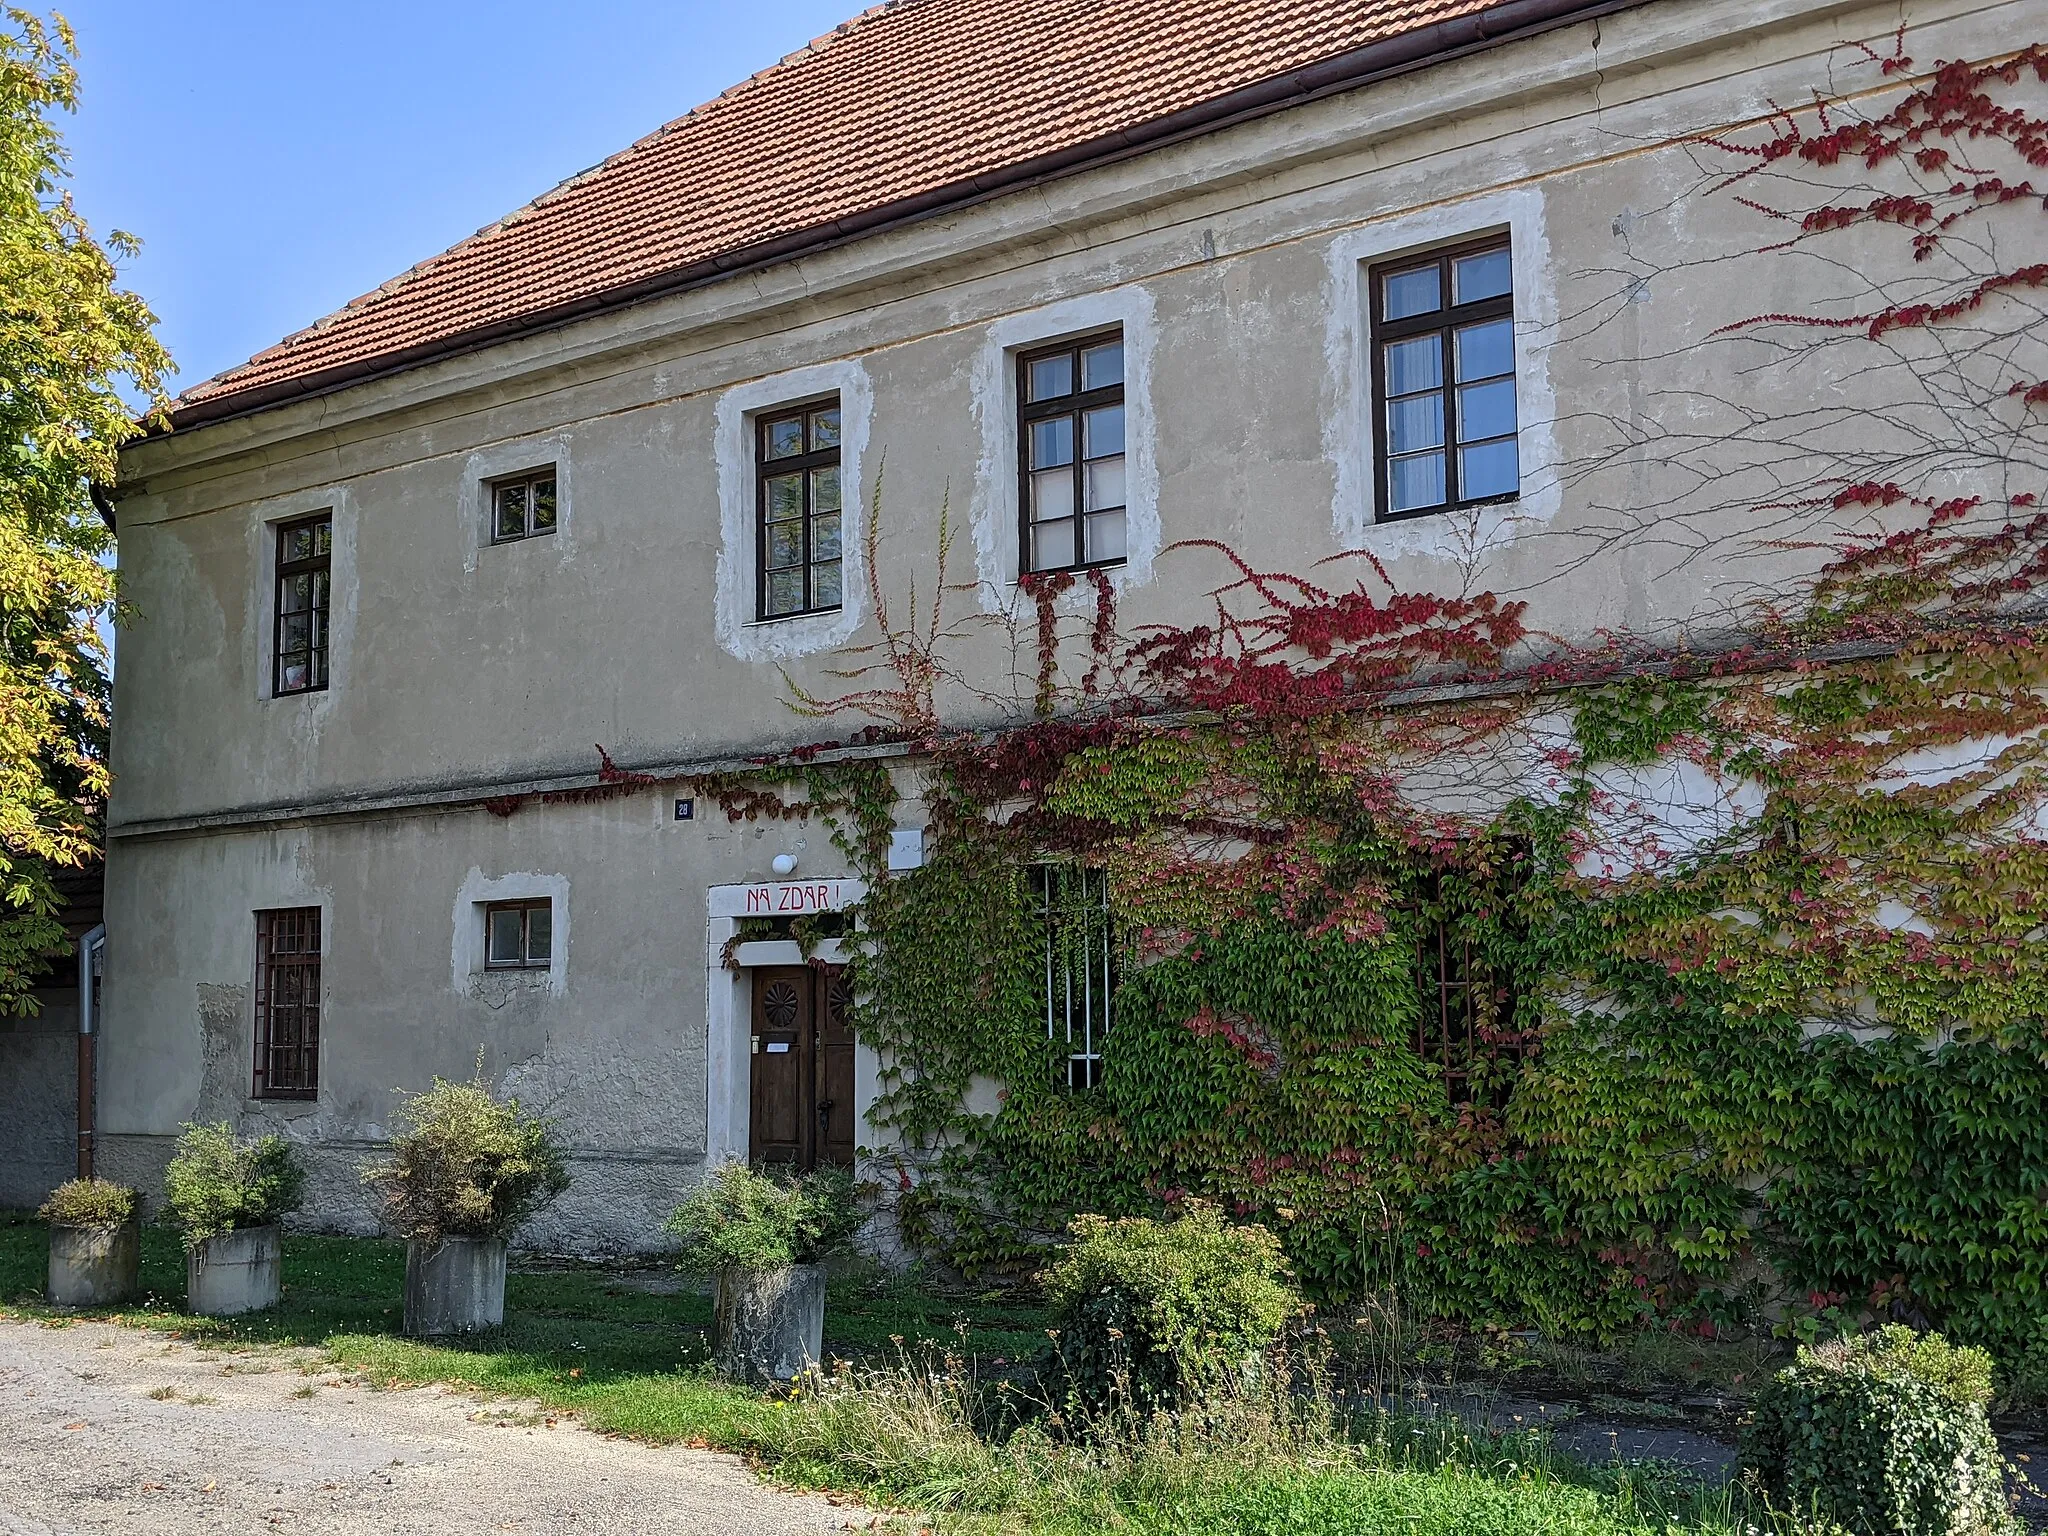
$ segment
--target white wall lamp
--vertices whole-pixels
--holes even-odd
[[[786,877],[793,873],[797,866],[797,861],[794,855],[784,852],[774,856],[771,862],[771,870],[778,876]]]

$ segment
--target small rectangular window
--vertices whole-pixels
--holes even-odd
[[[312,907],[257,912],[257,961],[255,995],[254,1093],[257,1098],[310,1099],[317,1097],[322,984],[320,908]]]
[[[768,620],[841,609],[843,598],[843,570],[840,406],[837,398],[763,415],[756,421],[758,522],[757,529],[757,619]]]
[[[489,482],[492,543],[503,543],[553,533],[557,522],[557,487],[555,466],[549,466]]]
[[[1513,498],[1519,491],[1511,251],[1505,237],[1432,255],[1376,265],[1369,272],[1373,326],[1373,401],[1379,424],[1374,468],[1379,521],[1387,521]]]
[[[1122,563],[1127,548],[1124,365],[1122,334],[1116,330],[1018,356],[1018,378],[1021,569],[1027,572],[1074,570]]]
[[[1042,982],[1048,1036],[1065,1054],[1065,1081],[1072,1090],[1098,1087],[1102,1074],[1102,1045],[1111,1023],[1111,999],[1117,981],[1107,872],[1069,864],[1041,864],[1030,867],[1031,894],[1043,937]]]
[[[329,630],[331,579],[332,513],[325,513],[277,526],[273,694],[280,696],[326,689],[329,678]]]
[[[486,967],[490,969],[547,969],[552,958],[552,906],[548,898],[530,901],[494,903],[485,907],[486,945]]]

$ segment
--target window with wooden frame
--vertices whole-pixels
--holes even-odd
[[[1395,520],[1513,498],[1519,491],[1512,266],[1508,237],[1503,236],[1431,255],[1375,265],[1369,272],[1373,337],[1372,401],[1379,424],[1374,464],[1378,520]]]
[[[1077,570],[1122,563],[1127,549],[1124,360],[1121,330],[1019,354],[1018,377],[1021,569],[1027,572]]]
[[[1072,864],[1039,864],[1029,869],[1030,889],[1042,938],[1042,985],[1048,1035],[1064,1058],[1064,1076],[1067,1087],[1080,1090],[1098,1087],[1102,1076],[1102,1046],[1111,1025],[1111,1000],[1117,979],[1107,872]]]
[[[491,519],[491,542],[504,543],[554,533],[557,523],[557,479],[555,465],[549,465],[511,476],[495,478],[487,482]]]
[[[273,690],[279,696],[324,690],[329,682],[329,626],[331,599],[332,512],[281,524],[276,528],[274,665]]]
[[[317,1098],[322,991],[321,910],[315,907],[259,911],[255,914],[257,945],[253,1093],[256,1098],[307,1099]]]
[[[842,605],[841,413],[837,397],[803,406],[765,413],[756,419],[757,539],[757,619],[764,621],[839,610]]]
[[[1510,855],[1506,866],[1441,867],[1427,873],[1420,882],[1417,969],[1420,1007],[1414,1044],[1419,1055],[1443,1076],[1452,1104],[1504,1107],[1522,1066],[1536,1048],[1536,1033],[1520,1023],[1510,976],[1489,956],[1477,930],[1481,922],[1501,920],[1512,896],[1519,857]]]
[[[484,911],[486,940],[485,963],[487,969],[549,969],[552,957],[552,901],[547,898],[486,904]]]

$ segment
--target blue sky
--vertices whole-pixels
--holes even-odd
[[[161,335],[179,363],[178,388],[228,367],[429,256],[815,37],[862,7],[859,0],[156,0],[76,0],[60,6],[79,34],[83,104],[63,126],[73,154],[73,196],[95,229],[126,228],[145,244],[124,275],[162,317]]]

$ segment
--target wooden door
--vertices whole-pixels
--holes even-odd
[[[816,1162],[851,1168],[855,1150],[854,1037],[851,1025],[851,989],[842,966],[824,966],[818,971],[818,1044],[816,1054],[816,1123],[819,1131]]]
[[[755,1162],[808,1171],[821,1163],[851,1167],[855,1158],[854,1041],[850,1017],[851,994],[842,968],[833,966],[756,968],[753,973],[750,1158]]]
[[[809,967],[766,967],[753,970],[750,1160],[758,1163],[810,1167],[813,1156],[814,1133],[809,1123],[814,1111],[816,986]]]

